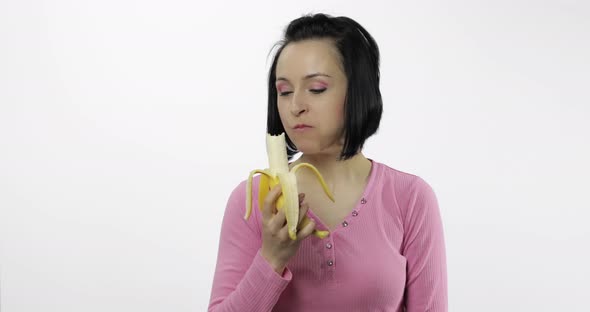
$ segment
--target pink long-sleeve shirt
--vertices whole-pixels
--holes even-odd
[[[320,239],[312,235],[302,241],[298,251],[288,264],[282,275],[275,272],[270,265],[261,255],[262,238],[261,233],[261,212],[254,208],[249,220],[244,220],[246,195],[246,181],[241,182],[232,192],[228,201],[222,223],[217,261],[208,311],[390,311],[424,312],[447,311],[447,285],[446,262],[443,227],[436,197],[431,187],[420,177],[394,169],[370,159],[372,166],[364,192],[354,209],[337,229],[333,230],[327,238]],[[258,207],[258,176],[253,182],[253,207]],[[309,209],[308,215],[316,221],[316,229],[328,229]]]

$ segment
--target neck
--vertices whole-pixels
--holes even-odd
[[[351,158],[346,160],[338,160],[339,155],[329,154],[318,154],[308,155],[304,154],[298,159],[291,164],[295,165],[301,163],[309,163],[316,167],[323,177],[329,187],[333,188],[333,186],[339,182],[348,181],[346,182],[355,181],[363,182],[367,178],[371,168],[371,162],[360,152]],[[310,173],[306,172],[306,176]]]

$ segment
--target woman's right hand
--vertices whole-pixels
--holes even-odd
[[[296,240],[291,240],[288,234],[288,228],[284,211],[277,211],[276,206],[276,201],[281,193],[281,185],[279,184],[272,188],[264,200],[262,212],[262,255],[278,274],[282,275],[287,263],[296,253],[302,240],[312,234],[315,228],[315,223],[313,220],[305,227],[298,231]],[[299,223],[306,214],[309,208],[307,203],[303,203],[304,193],[299,193],[299,204],[300,208],[299,217]]]

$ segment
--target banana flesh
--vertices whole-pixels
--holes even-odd
[[[268,134],[266,136],[266,146],[269,163],[269,168],[263,170],[257,169],[251,171],[247,182],[246,213],[244,217],[246,220],[250,218],[252,207],[252,180],[255,174],[261,174],[259,185],[259,195],[258,200],[259,206],[259,210],[262,210],[262,206],[265,198],[268,193],[275,185],[280,184],[282,189],[282,193],[277,200],[276,205],[277,210],[281,211],[284,210],[287,222],[289,236],[292,240],[296,240],[297,230],[306,226],[311,220],[305,215],[299,225],[299,204],[296,173],[300,168],[307,168],[313,171],[320,182],[326,195],[334,202],[334,198],[318,170],[312,165],[308,163],[301,163],[295,166],[290,171],[286,150],[285,133],[275,136]],[[322,239],[328,235],[330,231],[324,231],[314,230],[314,235]]]

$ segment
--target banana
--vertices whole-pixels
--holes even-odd
[[[285,133],[275,136],[268,134],[266,136],[266,147],[269,164],[269,168],[264,170],[256,169],[250,172],[247,183],[246,210],[245,219],[248,220],[251,214],[252,206],[252,180],[255,174],[261,174],[259,185],[259,210],[262,210],[263,201],[271,188],[280,183],[282,189],[282,193],[277,200],[276,205],[278,211],[284,209],[287,222],[289,236],[292,240],[296,240],[297,229],[305,227],[311,220],[305,215],[298,227],[299,213],[299,203],[297,185],[297,181],[295,173],[302,168],[307,168],[313,171],[320,182],[324,191],[333,203],[334,198],[318,170],[312,165],[308,163],[301,163],[295,166],[290,171],[286,150]],[[314,235],[322,239],[328,235],[330,231],[324,231],[314,230]]]

